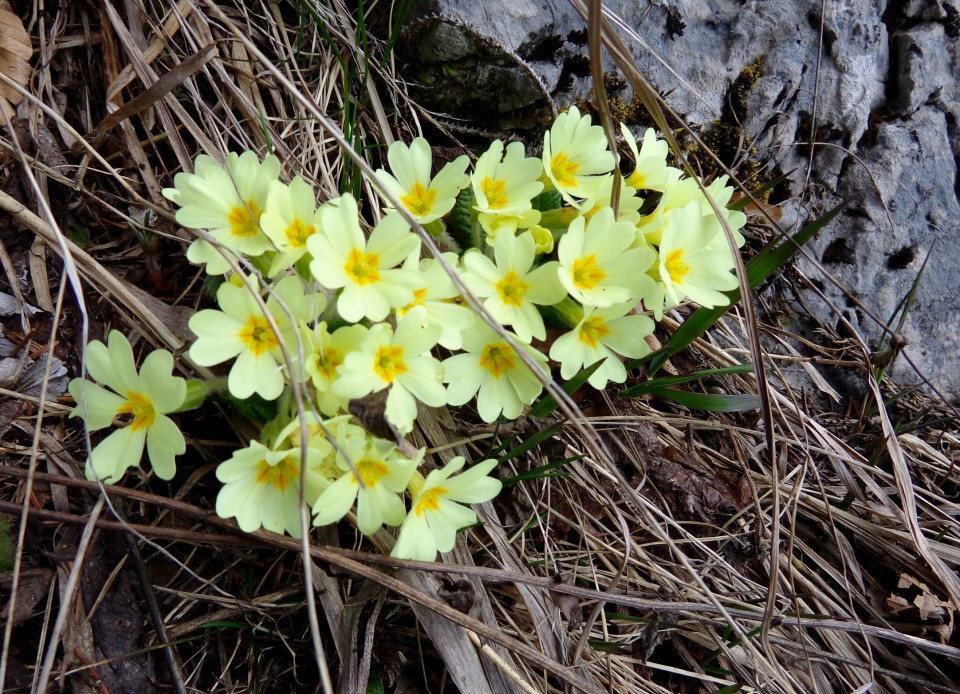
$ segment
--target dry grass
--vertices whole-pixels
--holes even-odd
[[[9,514],[17,571],[0,574],[5,624],[1,679],[5,691],[67,687],[75,691],[218,691],[316,689],[324,666],[342,692],[362,691],[368,679],[389,691],[550,692],[784,691],[954,691],[960,650],[953,632],[960,561],[956,465],[960,449],[954,412],[915,392],[897,394],[873,381],[868,348],[856,338],[824,334],[823,346],[805,345],[773,324],[758,323],[771,382],[768,432],[755,415],[693,415],[662,400],[625,400],[610,393],[588,396],[550,439],[502,465],[504,478],[565,458],[562,475],[526,480],[478,510],[485,525],[466,535],[444,565],[388,560],[349,527],[318,530],[309,549],[308,572],[298,542],[265,533],[249,536],[212,514],[214,464],[251,434],[251,426],[208,410],[183,426],[193,446],[173,484],[135,476],[122,487],[102,489],[82,479],[85,435],[65,414],[70,401],[20,393],[16,383],[0,384],[0,511]],[[378,207],[325,118],[365,157],[377,162],[377,145],[408,136],[430,119],[404,96],[402,76],[383,55],[383,43],[368,37],[370,56],[359,53],[356,21],[340,2],[326,2],[309,12],[293,4],[162,0],[143,13],[132,3],[65,3],[55,12],[19,3],[39,55],[15,124],[0,135],[0,249],[6,293],[17,287],[45,313],[4,318],[7,338],[39,355],[52,353],[78,374],[81,345],[116,326],[140,336],[140,344],[182,349],[186,316],[204,300],[201,274],[182,258],[186,237],[159,191],[200,152],[219,157],[229,150],[276,151],[288,177],[300,174],[330,198],[347,185]],[[463,453],[478,458],[515,433],[522,439],[556,421],[524,420],[508,431],[476,428],[469,412],[423,415],[421,441],[444,455]],[[680,373],[750,361],[745,319],[732,315],[671,364]],[[823,369],[840,370],[864,384],[865,398],[832,400]],[[720,377],[704,385],[734,393],[756,393],[755,377]],[[319,632],[311,635],[307,596],[319,602]],[[767,433],[775,440],[777,469],[768,466]],[[198,373],[183,357],[177,365],[185,375]]]

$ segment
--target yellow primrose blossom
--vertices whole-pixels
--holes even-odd
[[[719,233],[719,223],[715,217],[703,217],[698,201],[692,201],[683,208],[672,213],[663,231],[659,248],[659,276],[665,288],[665,302],[667,307],[679,305],[684,299],[688,298],[707,308],[727,305],[730,299],[724,292],[735,289],[739,282],[733,272],[734,260],[728,247],[710,245]]]
[[[357,527],[363,534],[372,535],[384,525],[399,526],[407,514],[401,496],[425,452],[422,448],[415,460],[403,456],[393,443],[370,436],[344,435],[339,429],[335,434],[342,451],[347,456],[349,463],[339,452],[335,458],[342,474],[320,494],[313,507],[314,525],[321,526],[336,522],[349,512],[356,500]]]
[[[167,415],[181,407],[186,397],[186,380],[172,375],[173,357],[165,350],[155,350],[148,355],[138,374],[130,344],[121,332],[111,331],[106,345],[99,341],[92,341],[86,346],[85,359],[87,373],[111,390],[83,379],[73,379],[69,385],[69,391],[77,403],[70,416],[83,418],[89,430],[94,431],[110,426],[117,417],[130,417],[129,423],[113,432],[92,450],[86,468],[87,479],[113,483],[119,480],[128,468],[138,466],[145,446],[153,469],[160,479],[171,480],[175,473],[175,457],[186,451],[184,438],[177,426]]]
[[[491,239],[502,229],[514,233],[519,229],[526,229],[540,220],[540,213],[532,208],[532,199],[543,190],[543,184],[539,179],[543,172],[542,161],[533,157],[526,157],[523,143],[513,142],[506,146],[505,154],[503,142],[497,139],[477,161],[471,179],[474,196],[474,208],[478,213],[478,221]]]
[[[316,392],[316,403],[320,412],[330,417],[342,411],[346,411],[349,399],[334,393],[332,387],[338,376],[338,369],[343,363],[347,355],[357,350],[367,333],[367,327],[358,324],[341,326],[332,333],[328,331],[327,322],[321,322],[315,329],[308,328],[305,323],[300,325],[306,353],[305,370],[309,376]]]
[[[307,240],[318,231],[320,224],[320,217],[316,204],[314,189],[297,175],[288,185],[275,180],[270,186],[264,211],[260,219],[260,224],[264,233],[274,245],[275,251],[267,274],[271,277],[290,267],[307,254]]]
[[[248,289],[229,282],[222,284],[216,296],[221,310],[205,309],[192,316],[188,326],[199,337],[190,348],[190,356],[198,365],[211,366],[236,358],[228,377],[228,390],[237,398],[248,398],[255,392],[268,401],[277,398],[284,388],[282,342],[292,360],[296,361],[299,350],[297,346],[298,326],[301,321],[312,322],[324,308],[326,301],[322,294],[305,293],[302,281],[297,276],[288,276],[276,283],[266,301],[266,308],[280,332],[275,332],[261,305]],[[293,373],[300,374],[302,369],[294,368]]]
[[[419,222],[425,225],[444,216],[452,209],[461,190],[468,185],[469,179],[465,172],[469,162],[468,156],[463,155],[445,165],[436,176],[431,179],[432,155],[429,143],[423,137],[417,137],[408,145],[399,141],[392,144],[387,153],[390,172],[382,169],[376,170],[376,177],[381,183],[409,212]]]
[[[254,151],[247,151],[240,155],[229,153],[223,167],[207,155],[197,156],[194,173],[178,173],[174,179],[174,188],[163,189],[164,196],[181,207],[176,214],[177,222],[185,228],[207,230],[218,245],[235,253],[255,257],[273,249],[273,245],[260,228],[260,218],[264,211],[270,185],[278,179],[281,164],[275,156],[269,154],[261,163]],[[204,239],[197,239],[188,248],[187,257],[193,263],[206,265],[206,271],[211,274],[224,274],[231,266],[218,249]]]
[[[682,209],[695,200],[698,204],[702,217],[716,219],[716,214],[695,179],[686,177],[679,170],[671,169],[667,175],[662,198],[652,213],[640,219],[637,225],[638,232],[648,244],[659,245],[661,236],[671,214],[676,210]],[[734,234],[738,247],[743,245],[745,240],[739,230],[746,224],[746,216],[742,211],[726,209],[734,191],[733,187],[727,185],[727,177],[722,175],[705,188],[724,215]],[[726,245],[725,237],[714,241]]]
[[[464,256],[464,267],[463,280],[473,293],[484,300],[484,306],[497,321],[511,326],[522,341],[529,343],[535,337],[542,340],[546,337],[545,325],[536,305],[550,306],[557,303],[565,297],[566,291],[559,280],[557,272],[559,265],[556,261],[550,261],[533,269],[535,254],[535,242],[532,234],[525,232],[515,236],[508,234],[499,234],[493,242],[496,264],[480,251],[472,250]]]
[[[232,456],[217,467],[216,474],[218,480],[224,484],[217,496],[216,513],[223,518],[235,518],[242,531],[252,533],[262,528],[280,534],[285,532],[295,538],[301,538],[300,510],[302,497],[310,506],[320,492],[330,484],[316,470],[333,451],[328,443],[325,448],[310,448],[307,453],[308,465],[305,474],[308,488],[301,495],[301,448],[298,446],[274,450],[257,441],[250,441],[249,446],[235,451]]]
[[[621,123],[621,131],[625,141],[631,151],[635,165],[634,171],[626,179],[626,184],[636,190],[646,190],[663,191],[666,183],[668,171],[679,171],[667,165],[666,160],[669,153],[669,146],[666,140],[658,139],[653,128],[648,128],[645,132],[642,144],[638,150],[637,142],[632,132],[626,124]]]
[[[601,181],[597,186],[592,194],[576,205],[580,215],[589,219],[598,212],[604,209],[611,208],[612,202],[612,190],[614,175],[603,176]],[[619,221],[627,221],[635,225],[640,221],[641,217],[639,211],[644,203],[644,199],[640,197],[635,189],[627,185],[622,178],[617,219]]]
[[[417,272],[418,283],[414,290],[414,301],[397,311],[397,316],[401,317],[414,308],[420,306],[425,311],[428,323],[439,327],[441,331],[438,344],[450,350],[458,350],[462,344],[462,331],[472,326],[475,320],[475,314],[471,309],[457,302],[460,293],[449,276],[436,259],[430,258],[419,260],[419,252],[410,255],[404,264],[404,268]],[[444,253],[443,258],[456,270],[460,262],[455,253]]]
[[[644,338],[654,330],[654,321],[645,315],[630,315],[636,303],[632,301],[603,308],[584,306],[582,318],[573,330],[559,337],[551,347],[549,357],[561,365],[561,376],[565,379],[571,379],[583,368],[603,359],[603,364],[592,374],[588,381],[594,388],[603,389],[609,380],[616,383],[625,383],[627,373],[621,358],[636,359],[651,351]]]
[[[307,244],[312,257],[309,270],[321,285],[329,289],[341,289],[337,302],[337,310],[344,319],[350,322],[357,322],[364,318],[375,322],[384,320],[391,310],[407,305],[414,299],[412,287],[418,282],[414,272],[397,267],[411,254],[419,251],[420,240],[409,228],[405,220],[397,214],[389,214],[379,222],[367,241],[360,227],[356,201],[349,193],[323,205],[320,214],[322,232],[310,237]]]
[[[448,552],[453,548],[458,530],[477,522],[476,514],[465,504],[481,503],[494,498],[501,491],[502,483],[488,475],[497,464],[497,460],[485,460],[458,474],[465,462],[462,455],[454,458],[441,469],[431,471],[424,480],[417,473],[409,486],[412,494],[412,507],[402,525],[391,556],[424,561],[434,561],[438,552]]]
[[[357,350],[347,355],[339,371],[339,377],[332,387],[334,394],[351,399],[358,398],[389,388],[385,412],[386,418],[402,433],[411,432],[417,413],[417,400],[435,408],[446,404],[446,394],[442,384],[442,366],[429,352],[437,343],[442,330],[438,326],[430,324],[422,306],[408,312],[398,320],[396,330],[383,323],[371,327]]]
[[[480,417],[486,422],[494,422],[501,414],[508,419],[515,419],[520,416],[524,406],[532,403],[542,390],[541,381],[528,367],[510,344],[483,322],[477,321],[474,327],[464,333],[463,343],[464,353],[454,355],[444,360],[444,379],[448,384],[447,395],[449,404],[456,406],[465,404],[477,395],[477,407]],[[520,347],[547,373],[547,360],[545,356],[530,346],[520,343]]]
[[[572,297],[582,304],[603,307],[630,301],[639,302],[654,286],[653,280],[645,273],[655,260],[656,254],[648,247],[631,247],[635,241],[634,226],[628,222],[615,222],[611,208],[598,211],[590,220],[580,217],[574,220],[558,243],[559,278]]]
[[[605,134],[601,126],[592,124],[590,115],[582,115],[574,105],[559,115],[550,130],[545,133],[542,159],[545,176],[568,203],[575,204],[576,198],[588,198],[602,182],[600,177],[611,172],[615,162],[614,155],[609,151]]]

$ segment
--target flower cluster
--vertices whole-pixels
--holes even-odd
[[[277,416],[254,441],[219,465],[217,511],[251,532],[262,528],[299,537],[301,502],[310,507],[314,525],[332,524],[349,515],[362,533],[373,534],[384,526],[400,527],[395,555],[429,560],[452,548],[457,530],[477,521],[468,505],[492,499],[502,486],[492,475],[496,461],[482,461],[465,470],[463,457],[428,471],[423,449],[411,458],[394,442],[373,436],[349,415],[352,400],[382,401],[384,418],[398,437],[412,432],[420,408],[473,403],[482,421],[517,418],[540,394],[553,362],[565,380],[597,363],[588,383],[599,389],[628,378],[623,361],[644,356],[655,317],[689,299],[704,306],[723,305],[737,281],[721,224],[698,183],[667,164],[667,145],[648,129],[640,147],[625,125],[622,133],[636,163],[621,185],[619,211],[610,208],[616,160],[600,127],[573,108],[560,115],[544,139],[542,157],[528,157],[521,143],[493,142],[470,170],[467,156],[446,164],[434,175],[431,148],[423,138],[392,144],[376,177],[385,194],[380,221],[368,230],[354,198],[348,194],[319,203],[312,187],[298,176],[284,184],[276,157],[260,159],[250,152],[229,155],[223,166],[202,155],[193,174],[179,173],[165,196],[178,205],[177,222],[199,233],[187,257],[221,279],[215,307],[198,311],[188,323],[196,336],[188,355],[198,365],[224,368],[228,393],[240,401],[255,396],[279,403]],[[156,475],[169,480],[185,440],[167,415],[185,406],[186,382],[172,376],[172,357],[161,350],[148,355],[138,375],[129,343],[115,332],[107,345],[91,343],[87,356],[89,374],[114,392],[84,380],[75,380],[70,388],[91,431],[107,427],[120,415],[133,417],[94,448],[87,470],[92,477],[114,482],[140,460],[145,443]],[[508,329],[510,340],[493,330],[469,308],[439,259],[422,257],[421,241],[395,206],[401,206],[446,247],[443,259],[491,316]],[[720,178],[705,189],[722,209],[732,189]],[[308,397],[305,413],[292,407],[292,390]],[[740,212],[725,211],[730,226],[738,230],[746,220]]]

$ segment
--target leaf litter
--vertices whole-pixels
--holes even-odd
[[[519,691],[521,681],[538,691],[561,692],[573,680],[583,691],[820,691],[876,687],[892,692],[953,691],[960,653],[954,630],[955,609],[943,571],[960,568],[956,413],[946,404],[884,382],[863,398],[820,376],[831,367],[867,384],[870,352],[863,343],[823,328],[825,348],[784,333],[771,314],[759,328],[784,340],[768,343],[774,435],[785,474],[775,478],[765,464],[764,431],[751,411],[702,413],[652,395],[629,400],[604,392],[580,400],[629,489],[622,488],[576,429],[555,413],[520,428],[521,440],[556,423],[554,435],[503,463],[503,477],[521,477],[504,497],[477,510],[484,524],[465,534],[447,565],[420,566],[352,552],[359,541],[347,527],[324,536],[311,561],[324,578],[324,659],[353,686],[448,688]],[[0,136],[0,237],[15,270],[0,277],[0,291],[43,306],[31,285],[33,239],[43,239],[53,298],[68,279],[60,255],[72,259],[83,282],[87,319],[75,300],[56,301],[56,313],[30,310],[29,319],[43,329],[25,342],[19,302],[1,319],[10,347],[2,347],[0,509],[19,529],[28,510],[14,600],[14,571],[0,573],[0,599],[13,612],[1,678],[22,683],[22,663],[36,670],[51,651],[62,681],[79,691],[111,677],[118,690],[184,686],[209,692],[314,686],[318,678],[302,600],[303,565],[294,545],[274,536],[248,537],[210,516],[213,464],[243,437],[245,424],[205,413],[184,424],[194,455],[170,486],[142,475],[110,494],[111,504],[123,499],[127,517],[88,515],[98,491],[83,480],[84,434],[65,414],[71,405],[61,386],[78,371],[83,332],[97,338],[117,326],[139,341],[138,349],[182,346],[184,316],[204,301],[202,281],[183,258],[181,234],[156,190],[197,153],[273,148],[294,173],[334,196],[351,172],[327,135],[296,99],[296,91],[311,95],[376,158],[375,146],[434,121],[405,96],[403,77],[389,62],[367,62],[356,49],[357,20],[339,5],[318,4],[309,23],[276,4],[223,2],[219,5],[270,62],[254,57],[206,2],[165,0],[131,16],[70,3],[52,10],[23,43],[21,13],[1,5],[0,69],[21,86],[37,71],[37,83],[57,86],[19,101],[18,116],[42,123],[42,131],[19,127]],[[738,312],[731,313],[665,366],[678,375],[740,365],[749,351]],[[419,444],[476,459],[509,439],[512,432],[479,428],[466,412],[426,414]],[[84,524],[98,525],[73,595],[65,593]],[[484,624],[503,637],[496,660],[469,638]],[[129,231],[143,215],[129,210],[150,210],[158,216],[157,237],[146,241]],[[727,392],[756,394],[754,375],[724,375]],[[773,618],[763,623],[771,571],[778,575]],[[140,576],[120,533],[134,536],[145,570]],[[112,119],[102,105],[104,92],[131,107]],[[67,625],[59,644],[41,640],[61,615]],[[24,65],[41,39],[50,51],[42,65]],[[797,389],[795,374],[813,371],[812,387]],[[157,614],[177,642],[164,649]],[[867,413],[885,399],[889,423]],[[376,72],[376,83],[357,78],[357,64]],[[524,476],[542,466],[563,475]],[[344,103],[361,104],[356,122]],[[280,69],[287,83],[269,77],[269,68]],[[836,407],[817,390],[840,395]],[[706,394],[701,383],[681,387]],[[51,202],[52,218],[37,203]]]

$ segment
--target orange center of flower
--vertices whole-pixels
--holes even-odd
[[[576,184],[574,177],[580,166],[577,162],[570,161],[569,156],[563,152],[559,152],[552,157],[550,164],[551,170],[556,181],[563,187],[574,187]]]
[[[375,487],[379,482],[381,478],[386,477],[389,473],[389,469],[385,462],[378,459],[364,458],[356,462],[355,467],[366,488],[370,489]],[[355,475],[351,477],[356,484],[357,478]]]
[[[486,370],[496,378],[500,378],[504,373],[515,368],[516,364],[513,351],[509,346],[500,343],[488,344],[482,351],[479,362],[480,366]]]
[[[154,423],[157,414],[151,400],[141,393],[134,391],[127,392],[127,400],[118,410],[118,414],[128,414],[133,416],[130,426],[135,432],[149,427]]]
[[[507,305],[517,307],[521,306],[525,295],[530,286],[528,282],[523,281],[517,273],[511,270],[495,285],[498,294],[502,302]]]
[[[639,169],[636,169],[626,180],[626,184],[636,190],[643,190],[647,188],[646,177]]]
[[[423,306],[425,297],[427,292],[427,288],[420,288],[413,291],[414,299],[411,303],[398,310],[398,314],[402,316],[417,306]]]
[[[341,350],[331,347],[327,347],[319,351],[313,358],[314,367],[318,373],[331,380],[335,375],[336,370],[344,361],[345,355]]]
[[[481,183],[481,189],[487,200],[487,206],[491,209],[500,209],[506,206],[509,200],[506,194],[506,182],[501,179],[493,179],[489,177],[485,177]]]
[[[260,232],[259,221],[262,212],[252,198],[233,207],[228,214],[227,218],[230,226],[230,231],[233,236],[240,237],[251,237]]]
[[[296,219],[285,229],[285,235],[290,245],[295,248],[301,248],[305,247],[307,239],[316,232],[315,226],[304,224],[300,219]]]
[[[575,286],[580,289],[587,290],[592,290],[606,277],[606,273],[602,269],[598,267],[596,256],[591,254],[587,256],[575,259],[572,268],[572,279]]]
[[[261,316],[251,316],[240,331],[239,338],[255,356],[259,357],[266,352],[278,347],[279,342],[276,336],[265,317]]]
[[[437,191],[432,189],[426,188],[418,181],[414,185],[410,193],[403,195],[400,199],[404,206],[415,216],[424,216],[430,213],[434,205],[438,195]]]
[[[421,494],[420,498],[414,509],[415,514],[419,517],[426,511],[435,511],[439,510],[439,500],[449,491],[443,487],[435,487]]]
[[[678,249],[668,253],[667,257],[664,263],[670,278],[672,282],[676,284],[682,282],[683,278],[690,271],[690,266],[683,261],[683,249]]]
[[[357,285],[362,286],[378,282],[380,279],[379,268],[379,255],[374,253],[365,253],[357,248],[351,250],[347,260],[344,266],[344,270],[350,279]]]
[[[391,383],[398,377],[409,370],[403,358],[403,348],[386,345],[378,348],[374,360],[373,368],[376,374],[387,383]]]
[[[593,348],[597,347],[601,339],[609,334],[610,330],[603,318],[597,316],[593,316],[584,320],[579,329],[578,338],[581,342]]]
[[[290,484],[299,479],[300,473],[298,466],[294,463],[289,461],[285,458],[274,465],[270,465],[266,460],[259,460],[257,467],[256,483],[261,484],[266,484],[271,485],[283,493]]]

